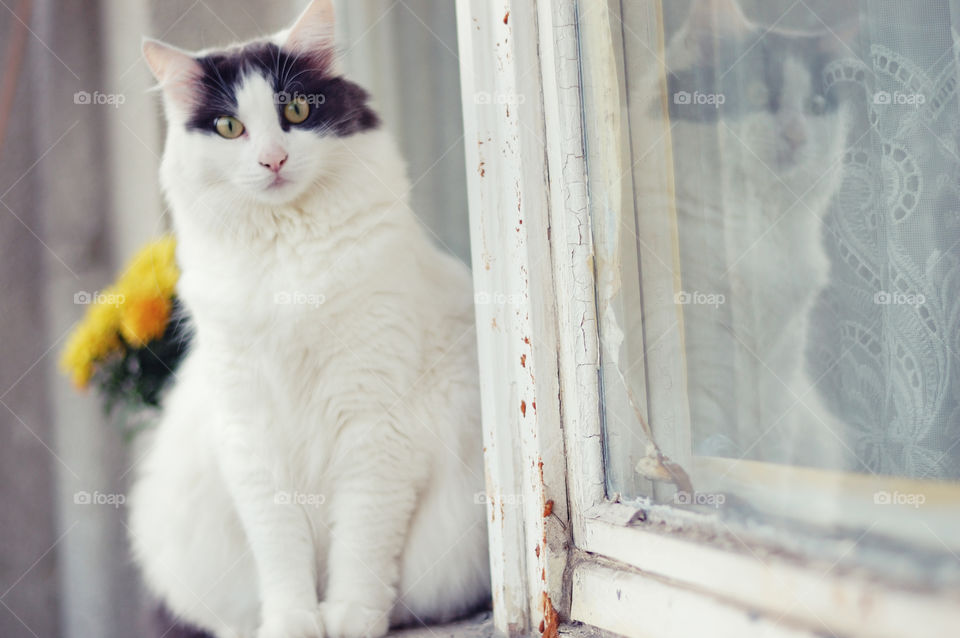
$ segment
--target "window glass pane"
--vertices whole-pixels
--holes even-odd
[[[773,515],[856,537],[891,537],[936,553],[960,547],[960,306],[960,67],[960,1],[696,0],[580,3],[586,133],[603,360],[604,428],[608,495],[625,499],[643,498],[709,512],[740,522]]]

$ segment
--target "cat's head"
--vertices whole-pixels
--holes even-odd
[[[694,0],[688,18],[671,39],[666,53],[669,118],[686,136],[681,142],[703,148],[715,145],[720,170],[729,170],[785,186],[798,197],[814,186],[832,164],[836,170],[847,136],[847,111],[835,91],[826,92],[823,74],[827,64],[839,58],[853,56],[850,46],[853,34],[848,29],[806,33],[762,26],[749,21],[735,0]],[[687,153],[699,154],[694,148]]]
[[[190,53],[153,40],[144,40],[144,55],[161,88],[169,128],[162,173],[167,191],[181,189],[186,198],[212,194],[220,200],[274,207],[293,202],[333,172],[344,154],[342,140],[379,127],[379,119],[367,103],[367,92],[338,73],[333,42],[334,19],[331,0],[314,0],[291,28],[272,37],[222,49]]]

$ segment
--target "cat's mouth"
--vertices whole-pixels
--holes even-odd
[[[274,176],[272,181],[267,185],[266,190],[275,190],[281,188],[286,185],[290,183],[290,180],[278,174]]]

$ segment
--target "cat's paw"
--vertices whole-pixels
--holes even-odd
[[[389,611],[380,610],[364,606],[358,603],[347,601],[326,601],[320,604],[321,613],[328,638],[379,638],[387,633],[389,618]]]
[[[309,609],[301,608],[294,608],[271,613],[265,616],[257,634],[257,638],[324,638],[325,636],[322,614],[318,608]]]

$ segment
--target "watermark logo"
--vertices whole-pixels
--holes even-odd
[[[475,94],[474,99],[475,104],[482,105],[518,105],[525,103],[525,95],[512,93],[490,92],[482,91]]]
[[[324,504],[326,500],[325,495],[317,493],[305,493],[297,491],[290,492],[286,491],[278,491],[274,497],[274,503],[278,505],[294,505],[314,507],[319,507]]]
[[[325,303],[325,295],[316,293],[309,293],[301,291],[279,291],[274,294],[274,303],[280,305],[303,305],[318,308]]]
[[[926,100],[926,96],[921,93],[906,93],[898,91],[891,92],[885,91],[877,91],[872,98],[875,105],[900,105],[919,106],[925,104]]]
[[[674,303],[680,305],[708,305],[716,308],[725,303],[725,296],[721,293],[708,293],[697,291],[690,292],[686,291],[680,291],[674,294]]]
[[[917,509],[925,503],[925,495],[921,493],[910,493],[895,491],[891,492],[883,490],[874,493],[874,503],[877,505],[887,505],[908,506]]]
[[[109,305],[118,307],[125,302],[125,295],[114,293],[104,293],[97,291],[93,292],[79,291],[73,295],[73,301],[75,305],[88,305],[92,304]]]
[[[505,505],[522,505],[523,499],[521,494],[501,494],[497,497],[490,495],[483,491],[475,493],[473,497],[474,504],[483,505],[489,504],[492,505],[499,503]]]
[[[98,491],[91,492],[83,491],[79,491],[74,494],[73,500],[76,505],[97,505],[110,506],[116,508],[123,506],[126,502],[126,495],[119,493],[102,493]]]
[[[326,98],[324,94],[320,93],[304,93],[296,92],[292,93],[283,91],[275,94],[275,103],[279,105],[286,105],[298,101],[304,102],[311,106],[317,106],[325,104]]]
[[[106,105],[118,108],[125,103],[126,99],[125,95],[121,93],[103,93],[99,91],[90,92],[81,90],[76,92],[73,97],[74,103],[78,105]]]
[[[712,106],[717,109],[725,103],[726,99],[724,93],[702,93],[696,90],[692,93],[685,91],[674,92],[673,99],[675,104],[680,105],[685,105]]]
[[[701,492],[689,492],[681,490],[674,495],[674,504],[686,506],[702,506],[718,508],[724,505],[726,499],[725,494],[721,493]]]
[[[519,293],[485,292],[477,292],[475,295],[475,305],[517,305],[522,301],[522,297]]]
[[[874,294],[874,303],[878,305],[900,305],[919,306],[925,304],[926,300],[925,296],[921,293],[906,293],[898,292],[880,291]]]

